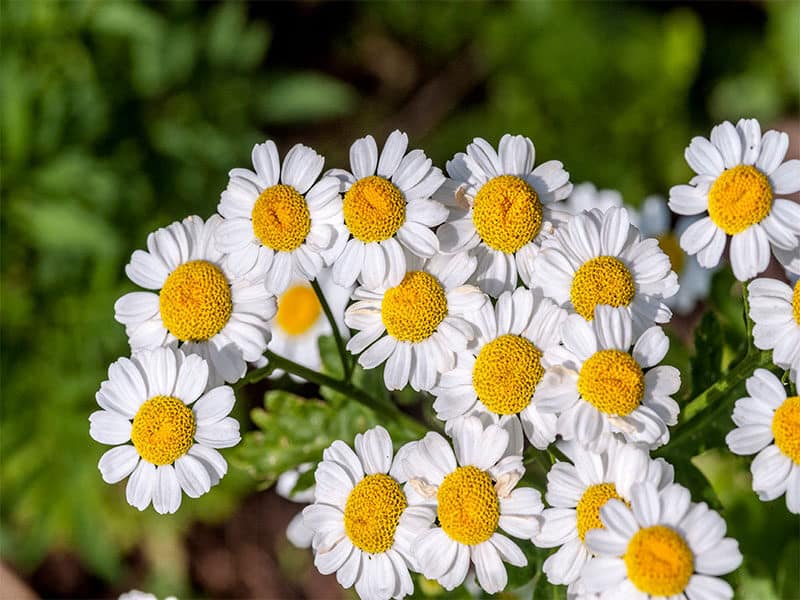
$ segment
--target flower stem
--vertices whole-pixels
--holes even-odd
[[[352,375],[352,368],[349,356],[335,318],[317,280],[312,280],[311,284],[327,318],[330,324],[333,334],[341,363],[343,368],[344,378],[346,382],[350,382]]]

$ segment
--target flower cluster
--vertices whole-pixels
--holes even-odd
[[[738,567],[742,558],[721,517],[673,481],[673,467],[649,453],[668,443],[679,416],[680,371],[663,363],[671,343],[662,328],[676,310],[686,313],[709,289],[709,269],[718,266],[729,235],[731,264],[736,278],[745,282],[766,269],[771,251],[790,271],[800,266],[800,205],[777,197],[800,190],[800,160],[784,161],[789,137],[746,120],[715,126],[710,140],[694,137],[685,155],[697,177],[669,191],[669,209],[695,218],[680,221],[673,231],[664,199],[648,197],[639,213],[624,207],[620,195],[585,184],[574,188],[560,161],[536,162],[534,144],[523,136],[503,135],[497,148],[479,137],[447,162],[444,174],[421,149],[408,150],[408,135],[395,130],[380,149],[369,134],[351,145],[349,169],[323,171],[324,157],[298,143],[282,158],[271,140],[253,147],[253,169],[233,168],[216,213],[206,221],[193,216],[150,234],[146,250],[135,250],[125,272],[144,291],[129,292],[115,303],[116,319],[126,327],[133,356],[114,362],[96,397],[101,409],[90,416],[92,438],[115,446],[99,460],[103,479],[112,484],[128,476],[127,501],[142,511],[151,503],[159,513],[176,512],[183,496],[202,496],[226,474],[227,462],[217,450],[239,443],[239,424],[228,415],[235,401],[231,385],[280,356],[303,368],[294,378],[320,369],[319,336],[332,333],[339,342],[346,379],[350,373],[344,345],[364,369],[382,368],[387,390],[411,389],[429,396],[441,429],[395,448],[388,431],[380,426],[328,446],[317,465],[303,463],[280,478],[278,492],[308,505],[290,527],[291,540],[314,551],[316,567],[365,599],[399,599],[414,592],[414,571],[450,590],[464,583],[472,570],[481,589],[493,594],[507,587],[506,563],[522,568],[528,559],[515,538],[557,550],[543,563],[545,577],[577,597],[732,597],[732,589],[721,577]],[[800,403],[769,370],[760,369],[747,382],[749,397],[738,400],[728,444],[737,455],[759,453],[752,464],[754,488],[765,501],[785,494],[789,510],[800,513]],[[755,347],[773,350],[774,363],[795,382],[800,368],[800,290],[764,277],[748,284]],[[547,464],[546,506],[526,478],[528,460],[539,455]],[[299,475],[315,468],[315,486],[303,492],[293,490]]]

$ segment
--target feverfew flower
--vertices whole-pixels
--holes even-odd
[[[786,253],[800,246],[800,205],[780,197],[800,190],[800,160],[783,161],[789,145],[789,138],[786,133],[770,130],[762,136],[759,122],[754,119],[740,119],[735,128],[728,120],[714,127],[709,140],[702,137],[694,137],[685,152],[686,161],[697,174],[688,184],[671,187],[669,205],[675,213],[686,215],[708,214],[686,229],[680,240],[682,248],[690,255],[697,255],[701,267],[710,268],[719,263],[727,238],[731,237],[730,258],[734,276],[741,281],[747,281],[768,267],[771,248]]]
[[[767,278],[760,278],[751,282],[748,287],[749,313],[754,322],[753,333],[755,346],[763,350],[773,349],[773,362],[781,368],[790,370],[792,379],[798,382],[798,373],[800,373],[800,283],[795,282],[793,288],[778,280]]]
[[[115,446],[101,457],[98,465],[105,482],[114,484],[130,475],[125,493],[129,504],[143,511],[152,501],[154,509],[161,514],[176,512],[181,504],[181,491],[193,498],[203,495],[227,473],[227,463],[216,449],[235,446],[240,440],[239,423],[229,415],[235,400],[232,388],[223,385],[206,391],[209,369],[208,364],[200,356],[184,354],[181,350],[167,347],[138,353],[131,358],[121,358],[110,365],[108,372],[109,379],[101,384],[96,399],[101,408],[90,416],[90,436],[99,442]]]
[[[506,134],[501,138],[497,152],[485,139],[475,138],[464,153],[458,153],[445,165],[450,178],[437,195],[450,209],[448,220],[437,231],[443,253],[468,251],[478,258],[475,280],[480,288],[492,297],[497,297],[505,290],[513,291],[517,287],[518,275],[530,287],[533,261],[543,238],[552,232],[554,226],[566,221],[569,215],[563,208],[557,208],[573,189],[567,172],[560,161],[551,160],[534,168],[535,149],[531,140],[524,136]]]
[[[147,239],[147,251],[135,250],[126,269],[126,274],[136,284],[156,292],[134,292],[123,295],[115,304],[115,319],[125,325],[132,352],[168,345],[178,345],[186,354],[198,354],[209,362],[209,386],[215,386],[225,382],[234,383],[246,373],[247,363],[260,359],[270,339],[268,321],[276,312],[275,298],[264,289],[263,276],[252,269],[235,273],[212,241],[223,221],[217,214],[205,221],[194,215],[151,233]]]
[[[736,401],[732,418],[737,427],[726,436],[726,442],[732,452],[741,455],[749,455],[758,453],[751,466],[754,490],[762,501],[774,500],[785,493],[787,506],[791,513],[800,514],[800,396],[788,397],[783,385],[775,375],[764,369],[757,369],[746,382],[746,388],[749,395]]]
[[[228,261],[230,268],[238,274],[254,270],[264,276],[265,287],[273,294],[282,294],[293,278],[314,280],[325,265],[330,265],[341,253],[346,241],[338,179],[330,177],[319,178],[325,159],[309,147],[298,143],[290,149],[281,165],[276,145],[270,140],[254,145],[251,158],[256,172],[238,167],[231,170],[228,186],[221,196],[217,211],[225,218],[214,238],[220,251],[230,255]]]
[[[295,503],[309,504],[314,502],[315,494],[315,486],[313,485],[306,489],[295,492],[294,489],[300,476],[311,469],[315,465],[311,463],[302,463],[296,468],[285,471],[279,476],[275,486],[275,492],[280,496]],[[314,532],[305,525],[301,510],[291,520],[287,527],[286,536],[289,542],[299,548],[310,548]]]

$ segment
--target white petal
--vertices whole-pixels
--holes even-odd
[[[235,401],[235,397],[232,388],[228,386],[221,386],[212,389],[207,392],[197,401],[193,407],[193,411],[195,415],[198,427],[210,425],[217,423],[227,416],[233,408]]]
[[[104,453],[99,462],[98,467],[105,482],[111,484],[119,482],[126,477],[134,470],[138,463],[140,458],[134,447],[130,445],[123,445],[111,449]]]
[[[200,460],[186,453],[175,461],[175,469],[178,482],[182,490],[191,498],[196,498],[201,496],[209,491],[211,486],[211,478],[207,469]]]
[[[156,467],[147,461],[141,460],[129,479],[126,488],[126,498],[129,504],[142,511],[150,504],[156,483]]]

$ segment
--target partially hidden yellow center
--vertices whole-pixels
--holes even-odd
[[[373,554],[385,552],[393,546],[395,533],[404,510],[407,508],[407,500],[399,484],[391,477],[385,474],[372,474],[364,477],[349,494],[344,511],[344,525],[346,534],[354,545],[363,551]]]
[[[457,542],[468,545],[475,545],[488,540],[497,529],[500,514],[498,497],[489,475],[475,466],[457,467],[457,469],[445,477],[438,490],[437,497],[439,522],[445,533]]]
[[[344,222],[354,237],[366,243],[383,241],[392,237],[405,222],[405,214],[406,202],[404,195],[395,185],[385,178],[377,176],[370,176],[357,180],[344,195],[343,205]]]
[[[627,568],[628,577],[638,590],[654,596],[671,596],[683,593],[694,571],[694,555],[685,540],[676,532],[667,526],[657,525],[641,529],[631,538],[623,558]]]
[[[397,340],[407,342],[419,342],[431,336],[447,315],[448,310],[446,297],[443,287],[434,277],[423,271],[412,271],[407,273],[399,285],[386,291],[381,306],[381,316],[388,333]]]
[[[488,410],[500,415],[515,414],[528,407],[537,385],[544,375],[544,370],[540,362],[542,354],[528,339],[515,335],[503,335],[485,345],[481,350],[476,360],[473,370],[473,385],[478,397]]]
[[[192,445],[196,427],[196,422],[193,411],[180,400],[174,397],[159,395],[151,398],[141,405],[134,418],[132,426],[131,439],[139,455],[145,460],[155,465],[164,465],[171,464],[186,453]]]
[[[776,445],[780,451],[791,459],[795,464],[800,464],[800,395],[787,398],[775,412],[772,422],[772,430]]]
[[[252,217],[253,231],[263,245],[277,251],[290,252],[301,246],[310,231],[311,225],[310,213],[305,198],[290,185],[279,184],[265,189],[258,198],[252,210]]]
[[[581,368],[578,379],[578,390],[582,398],[605,414],[624,416],[629,414],[639,406],[645,392],[644,375],[640,366],[630,354],[617,350],[607,349],[598,351],[586,360]]]
[[[577,505],[576,510],[577,529],[580,540],[585,542],[585,536],[588,531],[598,528],[603,528],[603,524],[600,517],[600,511],[609,499],[615,499],[620,500],[628,504],[622,497],[618,495],[615,484],[611,483],[603,483],[589,486],[581,497]]]
[[[674,233],[670,231],[657,237],[661,250],[665,253],[669,259],[673,270],[677,273],[681,273],[685,263],[685,255],[680,246],[679,239]]]
[[[475,197],[473,211],[473,222],[478,233],[484,242],[493,249],[506,253],[514,253],[533,240],[541,229],[543,217],[542,205],[534,188],[520,177],[509,175],[501,175],[490,180],[481,187]]]
[[[734,235],[763,220],[769,213],[772,206],[773,192],[767,176],[751,165],[739,165],[722,172],[711,186],[708,196],[708,213],[713,222],[728,235]]]
[[[321,305],[315,293],[311,287],[304,285],[296,285],[286,290],[279,298],[276,319],[277,324],[287,335],[301,335],[310,329],[317,321],[321,313]]]
[[[222,330],[228,321],[232,311],[232,303],[230,287],[220,268],[209,262],[202,260],[196,260],[181,264],[168,276],[159,294],[159,305],[161,318],[167,330],[181,341],[202,341],[210,339]]]
[[[792,312],[794,319],[799,326],[800,324],[800,280],[799,278],[794,287],[792,303]]]
[[[587,320],[592,320],[594,316],[594,310],[597,305],[608,305],[614,307],[629,306],[635,296],[636,288],[633,276],[627,266],[618,259],[610,256],[599,256],[584,263],[576,272],[573,279],[570,292],[571,301],[577,313]]]

